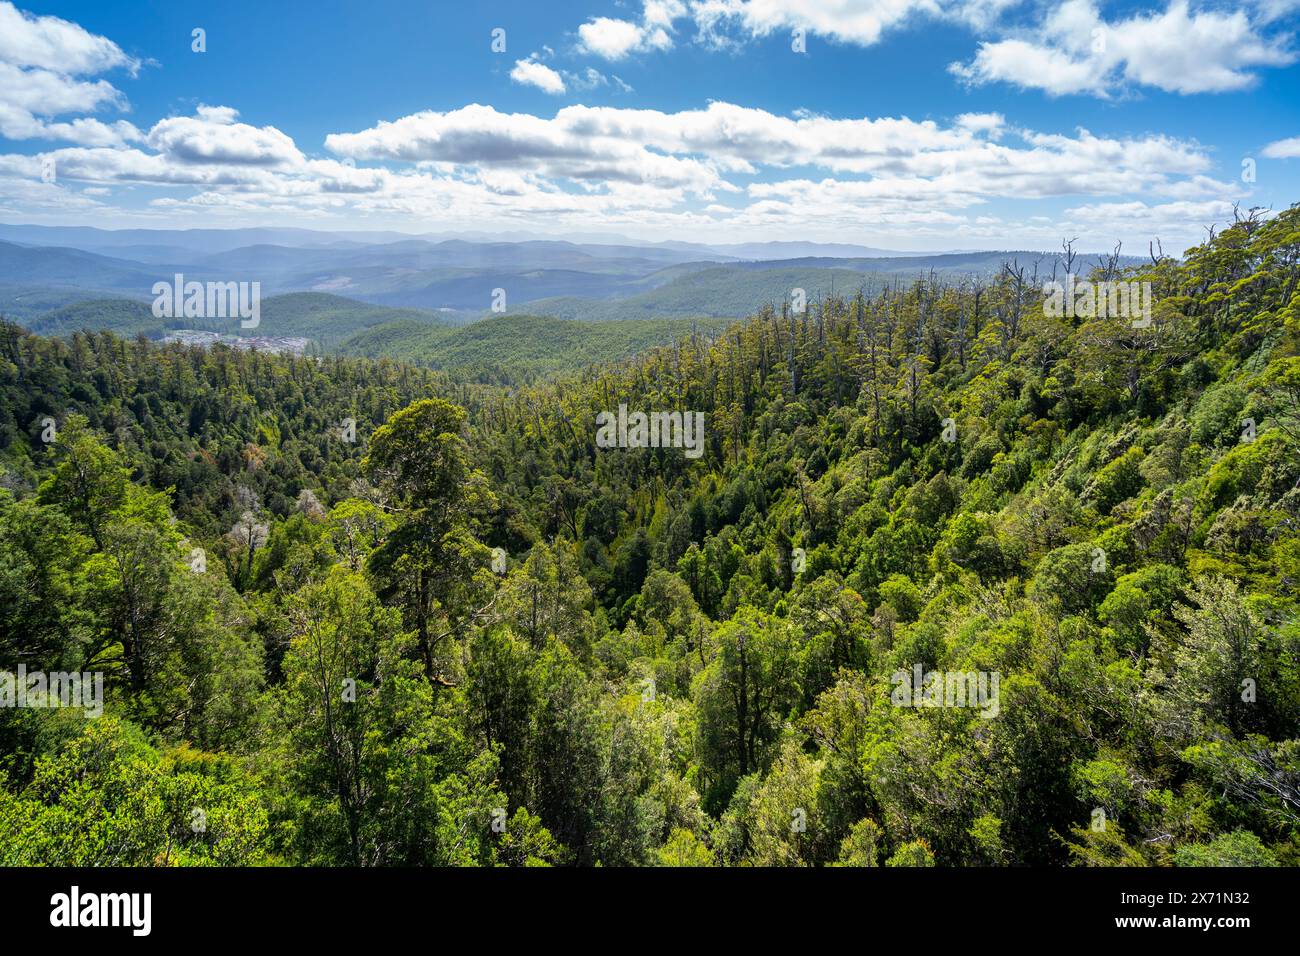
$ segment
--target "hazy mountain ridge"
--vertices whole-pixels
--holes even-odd
[[[0,312],[45,335],[111,329],[121,334],[157,337],[173,329],[237,332],[230,319],[155,319],[149,307],[159,281],[259,282],[263,306],[259,334],[306,337],[325,350],[382,325],[390,328],[353,344],[366,354],[423,355],[436,345],[427,330],[494,318],[499,311],[594,323],[691,319],[736,319],[787,301],[801,289],[808,302],[833,294],[870,290],[932,274],[948,279],[990,279],[1010,260],[1043,280],[1059,262],[1057,254],[1027,251],[906,254],[843,243],[779,242],[711,246],[694,243],[582,243],[550,238],[484,241],[384,233],[325,233],[299,229],[133,230],[0,225]],[[658,342],[656,329],[633,335],[622,329],[611,339],[596,334],[595,360],[622,355],[626,342]],[[556,355],[559,344],[548,354],[520,352],[529,365],[571,367]],[[1081,253],[1078,262],[1089,268],[1096,257]],[[487,360],[480,350],[469,351],[474,363]],[[560,344],[572,340],[568,330],[558,330]],[[1142,261],[1125,256],[1124,266]]]
[[[637,248],[646,255],[757,259],[787,258],[810,255],[881,256],[908,256],[922,253],[890,250],[840,242],[824,243],[799,240],[720,244],[676,240],[644,241],[613,233],[547,235],[525,231],[500,233],[464,232],[414,234],[389,230],[369,231],[326,231],[297,228],[266,227],[187,229],[121,229],[0,223],[0,240],[37,245],[65,245],[96,251],[101,249],[182,248],[201,254],[211,254],[259,244],[294,246],[300,248],[340,248],[417,241],[436,243],[460,241],[471,244],[557,242],[599,248]]]

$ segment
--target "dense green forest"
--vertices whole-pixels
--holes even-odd
[[[759,310],[764,304],[788,298],[792,289],[804,289],[808,299],[895,281],[908,281],[920,274],[934,275],[955,283],[965,276],[992,276],[1007,259],[1015,259],[1028,268],[1050,266],[1050,253],[1003,253],[949,254],[931,257],[852,258],[848,259],[820,258],[791,259],[778,263],[759,261],[703,266],[699,263],[668,267],[640,281],[645,291],[632,289],[628,295],[598,299],[571,295],[542,298],[527,302],[523,307],[535,314],[587,321],[645,320],[672,317],[738,317]]]
[[[378,357],[387,356],[435,368],[459,371],[461,377],[510,384],[581,371],[589,366],[609,364],[695,335],[715,335],[732,323],[725,319],[629,319],[614,321],[576,321],[539,316],[506,314],[454,328],[404,321],[386,323],[356,334],[341,343],[338,350],[345,354]]]
[[[377,306],[325,293],[293,293],[265,299],[256,329],[236,329],[234,335],[300,337],[310,340],[313,354],[326,350],[345,355],[394,358],[425,366],[458,370],[461,378],[506,384],[534,381],[543,377],[577,373],[588,366],[613,363],[696,333],[711,334],[723,330],[732,320],[717,318],[642,318],[611,321],[581,321],[524,314],[478,316]],[[124,337],[137,336],[160,339],[166,331],[183,328],[232,334],[230,322],[224,319],[156,318],[149,303],[118,298],[81,301],[23,321],[24,328],[41,335],[67,337],[81,330],[110,331]]]
[[[62,340],[0,327],[0,667],[105,674],[102,717],[67,708],[0,708],[0,862],[14,864],[233,865],[1300,865],[1300,206],[1274,216],[1245,215],[1179,261],[1158,255],[1122,277],[1153,284],[1153,320],[1051,317],[1043,307],[1043,273],[1011,263],[994,278],[935,276],[810,297],[806,311],[769,307],[729,328],[530,386],[480,384],[473,375],[363,357],[295,358],[78,333]],[[619,407],[705,413],[706,450],[596,447],[595,418]],[[899,704],[897,673],[995,674],[996,710]],[[1113,261],[1092,277],[1120,279]]]

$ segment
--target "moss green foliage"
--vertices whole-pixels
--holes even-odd
[[[584,365],[531,386],[496,387],[483,368],[521,362],[532,377],[559,367],[492,336],[530,318],[490,320],[428,368],[383,358],[302,358],[160,346],[101,333],[53,340],[0,326],[0,666],[104,673],[104,716],[90,720],[69,709],[0,709],[0,863],[431,865],[1297,865],[1300,857],[1300,206],[1270,218],[1246,217],[1185,257],[1131,268],[1123,278],[1153,283],[1153,322],[1045,316],[1038,278],[1013,266],[992,280],[924,281],[816,299],[802,315],[767,308],[711,338],[700,330],[618,365]],[[596,448],[595,415],[618,408],[704,412],[705,452],[695,460],[672,448]],[[894,674],[914,669],[998,677],[996,708],[900,706]],[[411,332],[410,349],[438,347]]]

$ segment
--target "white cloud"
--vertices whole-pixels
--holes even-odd
[[[1068,0],[1054,9],[1037,29],[1026,35],[982,43],[970,63],[954,63],[949,70],[969,84],[1004,82],[1057,95],[1084,93],[1107,97],[1129,86],[1147,86],[1182,94],[1232,91],[1248,88],[1256,82],[1256,68],[1286,66],[1297,60],[1286,36],[1266,36],[1245,9],[1223,12],[1208,10],[1192,11],[1187,0],[1172,0],[1163,12],[1133,15],[1127,19],[1105,22],[1092,0]]]
[[[608,77],[592,67],[578,72],[563,71],[563,78],[567,86],[576,91],[589,91],[604,87],[611,86],[623,93],[633,92],[632,88],[619,77],[612,74]]]
[[[18,10],[11,2],[0,0],[0,61],[22,67],[35,67],[66,75],[100,73],[122,66],[133,72],[139,68],[139,61],[128,56],[111,40],[90,33],[79,25],[51,16],[34,16]]]
[[[1279,20],[1283,17],[1300,11],[1300,0],[1256,0],[1255,4],[1261,22],[1273,22]]]
[[[982,133],[996,139],[1005,131],[1005,117],[998,113],[967,113],[956,117],[956,126],[974,133]]]
[[[504,169],[536,169],[544,175],[593,184],[604,182],[636,183],[703,193],[719,185],[719,175],[703,160],[664,155],[635,140],[582,129],[582,119],[590,114],[588,107],[567,107],[550,120],[528,114],[509,114],[476,104],[445,113],[425,111],[357,133],[328,135],[325,146],[337,154],[359,160],[393,160]]]
[[[706,38],[717,43],[727,27],[738,27],[752,36],[765,36],[775,32],[800,28],[835,41],[867,46],[877,43],[885,31],[917,18],[939,16],[944,6],[938,0],[703,0],[692,5],[692,14]]]
[[[515,82],[527,86],[533,86],[545,92],[552,94],[562,94],[566,91],[565,81],[558,72],[533,58],[517,60],[510,74],[510,78]]]
[[[506,113],[481,104],[417,113],[325,138],[333,158],[310,158],[278,127],[243,122],[232,106],[200,106],[193,115],[163,118],[145,132],[124,121],[109,122],[81,114],[127,106],[121,94],[92,70],[139,66],[112,43],[59,20],[19,17],[28,37],[19,54],[9,35],[0,40],[0,136],[54,138],[75,144],[35,155],[0,154],[0,212],[111,209],[95,200],[147,186],[148,215],[242,222],[257,218],[411,221],[553,228],[601,226],[672,236],[762,231],[861,237],[864,229],[948,245],[1056,233],[1108,236],[1201,222],[1247,194],[1240,183],[1217,182],[1208,151],[1194,142],[1150,134],[1132,137],[1037,131],[1016,126],[1000,113],[968,112],[945,120],[887,116],[831,117],[800,110],[788,116],[721,101],[677,112],[573,104],[548,115]],[[916,17],[942,17],[979,26],[1015,4],[1015,0],[935,0],[909,5],[882,0],[761,0],[652,0],[627,20],[594,19],[578,32],[584,47],[611,60],[673,45],[680,21],[717,14],[714,25],[747,31],[792,23],[795,13],[833,39],[867,44]],[[1084,62],[1076,77],[1053,82],[1085,86],[1157,83],[1184,52],[1142,34],[1164,67],[1131,63],[1123,42],[1106,47],[1123,55],[1108,74]],[[570,72],[547,65],[553,53],[544,51],[515,62],[511,80],[555,93],[627,86],[591,67]],[[1053,46],[1099,17],[1089,3],[1073,0],[1057,11],[1052,32],[1012,38],[1047,71],[1076,61],[1055,55]],[[1010,222],[998,217],[1011,201],[1073,206],[1068,213]],[[1297,137],[1265,147],[1264,156],[1298,155]],[[1232,15],[1217,13],[1208,23],[1229,37]],[[56,162],[57,183],[39,182],[44,160]],[[61,68],[50,64],[59,48],[71,50]],[[1261,56],[1238,43],[1237,56]]]
[[[680,0],[644,0],[640,22],[608,17],[594,17],[578,27],[579,49],[612,61],[620,60],[635,52],[662,51],[673,48],[674,22],[687,14],[686,4]]]
[[[13,140],[41,138],[67,141],[87,146],[114,146],[141,139],[142,133],[128,122],[120,121],[110,124],[91,118],[79,117],[67,122],[52,122],[40,119],[22,108],[0,101],[0,136]]]
[[[632,27],[640,33],[657,28],[664,31],[668,41],[678,19],[689,17],[696,25],[700,41],[716,47],[733,46],[739,41],[800,29],[835,42],[866,46],[875,45],[886,33],[928,20],[961,23],[975,29],[989,28],[1010,9],[1023,5],[1026,0],[680,0],[646,0],[640,25],[629,21],[612,21],[623,26],[602,24],[610,47],[617,50],[622,43],[645,49],[651,44],[638,43]],[[1292,0],[1273,0],[1280,3]]]
[[[994,34],[980,43],[972,60],[952,64],[950,71],[969,84],[1004,82],[1057,95],[1080,93],[1106,97],[1130,87],[1150,87],[1182,94],[1234,91],[1252,87],[1260,69],[1286,66],[1297,61],[1290,34],[1279,29],[1280,22],[1300,8],[1300,0],[1246,0],[1234,9],[1205,2],[1194,9],[1191,0],[1167,0],[1164,9],[1106,21],[1094,0],[1071,0],[1055,5],[1028,4],[1023,0],[646,0],[640,19],[592,18],[578,28],[580,50],[617,61],[633,53],[670,49],[678,20],[693,20],[700,43],[727,48],[747,40],[800,29],[832,41],[866,47],[880,43],[887,34],[927,22],[961,25],[978,34]]]
[[[72,181],[99,184],[138,183],[157,185],[207,186],[212,185],[238,187],[271,182],[270,177],[260,170],[244,167],[186,164],[164,155],[149,153],[133,148],[98,148],[73,147],[53,150],[39,155],[56,160],[59,181]]]
[[[82,222],[87,212],[104,209],[95,199],[77,193],[55,184],[31,178],[25,172],[14,174],[5,169],[4,164],[0,164],[0,214],[11,216],[17,214],[26,216],[63,213],[75,214]]]
[[[628,21],[603,17],[599,17],[581,25],[578,30],[582,49],[610,60],[619,60],[640,47],[642,40],[642,32],[638,25]]]
[[[567,92],[586,92],[611,86],[622,93],[632,92],[632,88],[616,75],[607,76],[591,66],[576,71],[552,69],[541,61],[554,55],[554,51],[544,46],[542,54],[532,53],[528,58],[516,61],[510,75],[513,81],[522,85],[530,85],[549,93],[558,95]]]
[[[1181,202],[1227,201],[1242,195],[1237,186],[1212,179],[1210,157],[1195,144],[1163,136],[1132,138],[1099,137],[1084,129],[1067,135],[1013,128],[998,114],[962,114],[948,124],[897,117],[838,119],[805,114],[789,117],[727,103],[712,103],[707,109],[676,112],[570,105],[550,117],[504,113],[479,105],[448,112],[416,114],[358,132],[327,137],[328,149],[357,161],[414,162],[430,173],[485,187],[505,172],[520,216],[541,198],[548,207],[575,190],[608,196],[601,217],[651,210],[687,223],[696,214],[683,207],[685,198],[697,197],[708,203],[710,220],[726,219],[716,195],[729,195],[741,202],[727,221],[734,226],[768,224],[783,216],[791,226],[843,224],[958,222],[963,210],[1003,199],[1042,200],[1081,196],[1126,198],[1137,194]],[[823,177],[746,183],[743,179],[769,170],[810,166],[827,172]]]
[[[237,122],[238,111],[228,107],[199,106],[194,117],[173,117],[160,121],[148,132],[147,141],[150,147],[182,164],[218,164],[242,166],[268,166],[299,165],[304,159],[290,137],[273,127],[260,128]]]
[[[31,114],[51,116],[75,112],[81,113],[94,111],[106,106],[121,108],[125,103],[124,98],[112,85],[103,80],[87,82],[39,68],[23,69],[13,64],[0,62],[0,100],[6,105]]]
[[[1300,135],[1271,143],[1262,150],[1262,155],[1267,158],[1274,159],[1281,159],[1300,158]]]
[[[675,112],[580,106],[565,107],[551,116],[503,113],[486,106],[414,114],[369,129],[327,137],[327,146],[341,159],[306,159],[288,137],[273,128],[244,125],[229,107],[200,107],[195,116],[164,119],[148,132],[143,148],[67,148],[42,154],[56,160],[60,182],[95,188],[142,183],[170,190],[150,205],[158,213],[244,220],[252,217],[437,219],[449,223],[578,227],[597,219],[607,227],[679,234],[689,230],[801,233],[872,229],[941,243],[991,241],[997,236],[1035,237],[1042,224],[1010,223],[980,211],[1001,199],[1036,200],[1089,197],[1076,232],[1109,240],[1111,233],[1085,230],[1087,217],[1116,228],[1139,195],[1168,223],[1241,197],[1235,186],[1213,180],[1209,158],[1197,145],[1159,135],[1130,139],[1040,132],[1013,127],[999,114],[963,114],[946,123],[890,117],[840,119],[808,114],[785,116],[727,103],[713,103],[706,109]],[[0,156],[0,177],[38,177],[42,156]],[[822,175],[770,180],[773,169],[822,169]],[[1138,217],[1123,228],[1149,225]]]
[[[53,121],[54,117],[72,113],[85,113],[107,108],[124,109],[127,103],[118,90],[105,80],[80,79],[84,75],[121,67],[134,73],[141,65],[108,39],[91,34],[78,25],[51,16],[33,17],[0,0],[0,136],[14,140],[39,138],[64,140],[90,146],[119,145],[141,138],[138,129],[123,120],[110,124],[84,116],[68,121]]]
[[[153,152],[137,148],[122,148],[119,142],[98,142],[84,129],[79,136],[84,146],[51,150],[36,156],[0,155],[0,172],[39,177],[42,159],[47,157],[55,161],[59,181],[106,185],[119,184],[214,187],[238,189],[279,189],[296,180],[312,180],[311,191],[345,192],[368,174],[331,160],[308,163],[289,137],[273,127],[260,128],[237,122],[238,111],[228,107],[199,106],[194,117],[173,117],[160,121],[146,134],[133,135]],[[95,121],[75,120],[73,125]]]
[[[995,26],[1014,9],[1023,5],[1025,0],[945,0],[942,5],[945,17],[950,20],[963,23],[975,30],[985,30]]]
[[[1066,209],[1062,220],[1049,228],[1063,229],[1070,235],[1078,234],[1124,236],[1131,235],[1137,224],[1148,241],[1160,237],[1186,237],[1182,241],[1191,244],[1191,239],[1204,239],[1204,233],[1196,234],[1204,226],[1233,220],[1233,204],[1225,200],[1181,201],[1153,204],[1138,200],[1116,203],[1091,203]],[[1175,245],[1166,244],[1166,251],[1182,253]],[[1134,246],[1140,253],[1148,248],[1144,242]],[[1194,226],[1195,231],[1189,230],[1189,224]]]

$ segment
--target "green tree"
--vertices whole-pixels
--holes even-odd
[[[477,543],[472,534],[473,514],[492,505],[493,499],[482,475],[471,467],[465,436],[465,411],[439,399],[423,399],[396,413],[373,434],[362,468],[383,494],[398,523],[369,557],[369,566],[383,583],[382,596],[396,598],[404,609],[406,624],[415,631],[427,678],[438,678],[438,654],[443,641],[460,635],[467,621],[483,610],[484,588],[480,574],[488,560],[487,550]]]
[[[795,646],[786,622],[747,608],[719,627],[711,639],[712,660],[697,677],[692,692],[699,716],[700,762],[709,773],[713,798],[726,800],[738,780],[766,766],[783,721],[798,695],[795,670]]]

